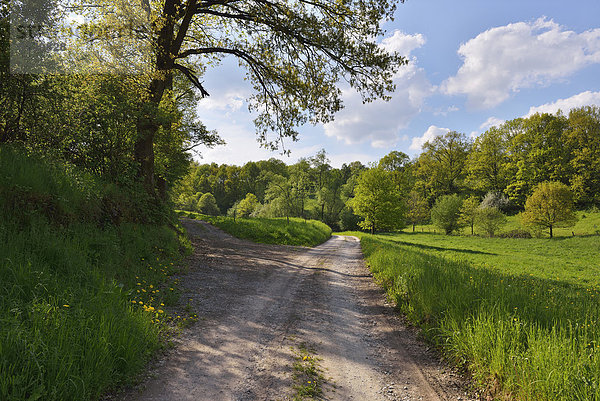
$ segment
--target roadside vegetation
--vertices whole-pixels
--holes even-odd
[[[189,246],[181,232],[167,226],[157,210],[150,212],[142,191],[134,198],[124,190],[82,172],[71,165],[28,154],[23,149],[4,145],[0,150],[0,400],[76,400],[95,399],[108,390],[132,380],[144,367],[149,358],[161,345],[161,340],[173,321],[166,311],[179,299],[171,273],[176,272],[181,251]]]
[[[305,221],[298,218],[292,218],[288,221],[283,218],[237,218],[222,216],[212,216],[189,212],[183,212],[179,211],[180,216],[203,220],[208,222],[236,237],[260,243],[303,246],[312,247],[321,244],[330,238],[332,229],[322,222],[312,220]]]
[[[387,291],[398,307],[447,358],[465,369],[488,394],[499,399],[540,400],[596,400],[600,398],[600,284],[596,269],[600,261],[597,251],[600,247],[600,236],[574,237],[551,240],[537,239],[488,238],[404,233],[375,235],[352,233],[360,237],[365,258],[375,278]]]

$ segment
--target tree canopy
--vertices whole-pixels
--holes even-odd
[[[577,219],[574,213],[574,209],[572,193],[567,186],[559,182],[541,182],[535,189],[533,193],[527,200],[525,206],[525,210],[522,214],[522,218],[526,224],[539,227],[548,228],[550,237],[553,238],[553,227],[568,227],[574,225]]]

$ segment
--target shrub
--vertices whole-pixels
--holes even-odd
[[[530,232],[526,230],[520,229],[515,229],[498,235],[500,236],[498,237],[507,238],[532,238],[532,236]]]
[[[459,221],[460,213],[463,201],[458,195],[454,194],[455,195],[448,195],[442,196],[436,200],[436,202],[431,211],[431,218],[434,225],[444,230],[447,235],[459,229],[461,225]]]
[[[502,193],[498,191],[489,191],[484,197],[481,203],[480,208],[496,208],[501,211],[506,212],[510,207],[510,201],[507,196]]]
[[[498,208],[492,207],[488,207],[484,208],[480,208],[477,213],[476,218],[477,225],[483,229],[485,233],[491,237],[506,223],[506,217]]]
[[[198,200],[198,211],[203,214],[212,215],[219,215],[220,211],[217,205],[215,197],[210,193],[206,193]]]
[[[251,216],[257,209],[260,205],[260,203],[255,195],[249,192],[244,199],[240,201],[237,207],[237,216],[242,218],[246,218]]]

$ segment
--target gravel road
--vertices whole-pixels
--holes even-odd
[[[196,251],[189,260],[190,272],[180,278],[184,294],[200,317],[199,321],[180,336],[174,349],[153,368],[149,378],[139,386],[122,395],[123,400],[152,400],[169,401],[198,400],[291,400],[298,395],[298,382],[293,365],[300,349],[309,349],[325,379],[319,400],[399,400],[408,401],[467,400],[460,378],[439,362],[435,354],[418,340],[415,330],[404,325],[373,280],[363,261],[358,238],[335,236],[316,248],[308,248],[262,245],[236,239],[205,223],[192,220],[184,220]]]

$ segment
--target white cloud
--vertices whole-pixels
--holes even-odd
[[[506,121],[501,119],[491,116],[493,117],[490,117],[484,122],[479,126],[479,130],[477,131],[472,131],[469,136],[472,140],[473,139],[477,137],[483,132],[487,131],[488,129],[493,127],[497,127],[501,125]]]
[[[483,131],[485,131],[490,128],[492,127],[496,127],[501,125],[506,121],[492,116],[488,118],[485,122],[480,125],[479,129]]]
[[[451,130],[447,128],[441,128],[434,125],[431,125],[425,132],[422,136],[418,137],[413,137],[412,142],[409,149],[418,152],[422,151],[422,147],[425,143],[434,139],[435,137],[444,135]]]
[[[238,112],[246,103],[246,99],[249,97],[247,92],[241,88],[223,93],[219,93],[200,100],[198,107],[201,109],[212,111],[223,111],[227,113]]]
[[[327,136],[336,138],[348,144],[354,144],[368,142],[374,147],[381,148],[393,146],[398,140],[399,131],[407,126],[414,117],[419,114],[426,98],[432,94],[434,89],[427,79],[424,71],[416,66],[416,59],[412,57],[409,64],[401,67],[399,71],[394,77],[394,82],[397,87],[389,102],[379,101],[363,104],[361,97],[354,89],[348,88],[343,89],[343,99],[345,108],[336,115],[334,121],[323,126]],[[383,40],[381,46],[390,51],[396,51],[409,57],[411,52],[425,44],[425,39],[422,34],[409,35],[396,30],[393,35]]]
[[[565,114],[574,108],[591,105],[600,105],[600,92],[595,92],[587,91],[565,99],[560,99],[552,103],[545,104],[535,107],[531,107],[527,115],[527,117],[537,113],[547,113],[554,114],[559,110],[563,111]]]
[[[408,35],[399,30],[395,30],[392,36],[387,38],[383,38],[381,45],[384,49],[390,52],[397,52],[401,55],[408,57],[412,51],[417,49],[423,46],[426,42],[425,37],[421,34]]]
[[[490,29],[461,45],[457,53],[465,60],[455,76],[448,79],[440,86],[443,92],[450,95],[467,94],[469,105],[474,108],[490,108],[500,104],[522,88],[544,85],[567,77],[588,65],[600,62],[600,28],[578,33],[568,30],[551,20],[541,18],[532,22],[520,22]]]

